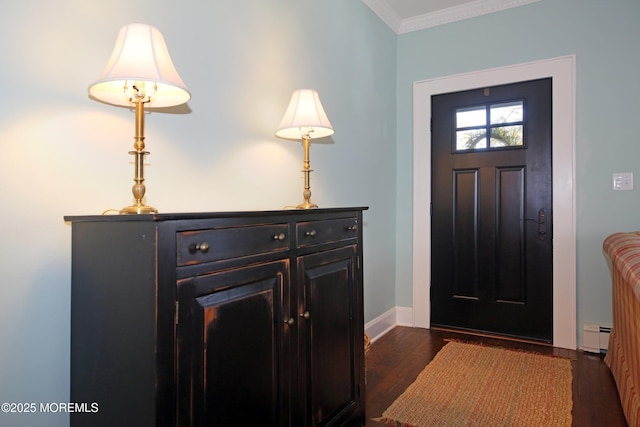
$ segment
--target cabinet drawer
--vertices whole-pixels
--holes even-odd
[[[296,224],[297,234],[297,247],[299,248],[351,239],[357,238],[358,225],[356,217],[354,217],[317,221],[299,222]]]
[[[266,253],[280,251],[284,251],[289,249],[290,236],[288,234],[288,225],[285,223],[254,226],[246,226],[205,230],[177,232],[177,265],[182,266]]]

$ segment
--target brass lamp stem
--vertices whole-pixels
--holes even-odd
[[[119,214],[144,214],[157,213],[157,209],[146,205],[142,201],[144,197],[146,190],[144,183],[144,158],[149,152],[145,151],[144,136],[144,99],[134,99],[135,107],[135,128],[134,147],[135,151],[129,151],[134,157],[135,174],[134,179],[135,184],[132,187],[132,191],[136,204],[123,208]]]
[[[299,209],[308,209],[317,208],[318,206],[310,202],[311,193],[310,188],[310,172],[312,171],[310,168],[309,151],[310,141],[310,137],[307,133],[301,138],[303,139],[304,157],[304,161],[303,168],[302,172],[304,173],[304,190],[303,192],[304,202],[296,207]]]

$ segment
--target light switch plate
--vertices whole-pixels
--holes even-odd
[[[633,173],[629,172],[623,173],[613,173],[612,178],[613,176],[613,190],[616,191],[633,190]]]

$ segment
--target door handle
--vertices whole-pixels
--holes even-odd
[[[538,239],[541,241],[545,241],[547,238],[547,224],[546,226],[547,218],[547,213],[545,209],[541,209],[538,211],[538,215],[537,219],[532,219],[528,218],[525,220],[535,222],[538,226]]]

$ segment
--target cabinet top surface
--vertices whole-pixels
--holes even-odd
[[[324,208],[304,210],[298,209],[263,211],[207,212],[179,213],[165,213],[151,214],[129,215],[94,215],[72,216],[64,216],[64,222],[85,222],[108,221],[164,221],[179,220],[202,219],[229,218],[272,216],[302,216],[322,214],[328,214],[344,212],[363,211],[368,209],[368,207],[343,207],[339,208]]]

